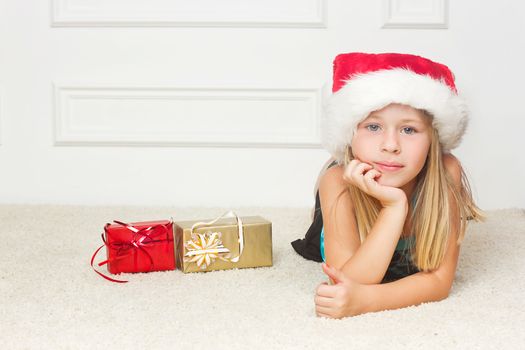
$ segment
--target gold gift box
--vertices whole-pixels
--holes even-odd
[[[182,221],[174,222],[174,228],[177,257],[177,267],[185,273],[241,268],[272,266],[272,226],[271,222],[259,216],[240,217],[243,231],[242,238],[243,247],[242,252],[237,221],[235,217],[221,218],[211,225],[207,225],[203,227],[197,227],[192,231],[192,227],[200,221]]]

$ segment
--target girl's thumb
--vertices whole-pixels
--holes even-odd
[[[345,277],[343,273],[339,270],[333,267],[332,267],[325,263],[323,263],[322,266],[324,273],[331,279],[332,279],[335,284],[337,284],[343,281],[344,281]]]

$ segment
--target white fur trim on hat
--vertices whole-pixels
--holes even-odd
[[[448,152],[458,146],[468,124],[468,111],[465,101],[459,96],[443,81],[437,80],[427,75],[421,75],[407,69],[394,68],[394,69],[382,70],[356,75],[349,79],[343,87],[329,97],[321,123],[321,132],[322,144],[341,165],[344,159],[345,148],[351,145],[353,135],[358,124],[365,119],[372,112],[380,109],[392,103],[398,103],[425,110],[433,115],[433,127],[437,129],[441,145],[444,152]]]

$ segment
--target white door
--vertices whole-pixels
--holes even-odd
[[[330,90],[331,62],[337,53],[354,51],[415,53],[448,64],[456,74],[458,87],[468,95],[475,117],[463,144],[457,152],[469,172],[482,208],[525,206],[525,198],[503,180],[504,191],[491,189],[494,178],[484,163],[511,158],[505,155],[510,138],[525,145],[515,129],[493,125],[495,113],[523,129],[523,110],[517,88],[505,94],[479,82],[516,88],[513,76],[500,73],[524,61],[523,36],[516,35],[525,5],[504,1],[484,6],[474,1],[450,2],[446,1],[240,0],[31,0],[15,1],[1,0],[0,9],[0,203],[116,204],[237,207],[242,206],[311,206],[316,175],[329,156],[320,146],[319,124],[324,94]],[[484,141],[488,127],[498,142],[499,151]],[[512,172],[523,172],[524,164],[509,163]],[[502,54],[508,46],[502,38],[512,37],[512,52]],[[523,80],[523,68],[514,72]],[[496,11],[502,18],[491,18]]]

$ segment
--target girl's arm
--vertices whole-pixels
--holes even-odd
[[[459,254],[459,246],[456,241],[457,236],[453,235],[448,244],[444,259],[439,268],[431,272],[420,272],[390,283],[382,284],[366,285],[353,280],[340,270],[323,265],[323,270],[335,283],[334,285],[322,284],[317,287],[315,301],[317,315],[330,318],[339,318],[384,310],[395,309],[416,305],[426,302],[438,301],[448,297],[454,278]]]
[[[439,268],[431,272],[420,272],[393,282],[382,284],[366,285],[358,282],[337,269],[323,266],[325,272],[329,277],[337,282],[335,285],[322,284],[317,287],[315,301],[317,314],[321,316],[338,318],[357,315],[362,313],[401,308],[420,304],[425,302],[438,301],[448,297],[455,275],[459,255],[460,247],[457,243],[460,221],[459,212],[455,201],[450,195],[450,214],[452,218],[451,222],[452,226],[444,258]],[[445,167],[457,186],[461,184],[461,167],[458,161],[451,156],[443,159]]]
[[[407,207],[406,197],[396,205],[383,208],[380,212],[377,220],[367,238],[361,245],[360,241],[352,201],[347,190],[348,185],[343,178],[344,169],[340,166],[329,168],[321,179],[319,189],[325,236],[325,254],[328,264],[342,270],[349,277],[362,284],[373,284],[380,283],[387,269],[402,231],[407,212]]]
[[[460,248],[457,243],[460,221],[459,211],[454,197],[450,193],[449,197],[451,221],[451,230],[444,259],[439,268],[431,272],[420,272],[415,274],[390,283],[374,285],[369,289],[371,302],[368,306],[368,311],[377,311],[389,309],[394,309],[419,304],[425,302],[442,300],[448,297],[455,275],[459,254]],[[447,172],[451,177],[456,186],[461,186],[461,166],[458,160],[453,156],[448,154],[443,157],[444,166]]]
[[[459,248],[455,239],[449,241],[445,259],[442,264],[437,270],[430,272],[419,272],[396,281],[388,283],[364,286],[368,291],[367,295],[369,302],[366,303],[364,312],[371,312],[384,310],[401,308],[409,306],[416,305],[426,302],[438,301],[448,297],[454,279],[459,253]]]

